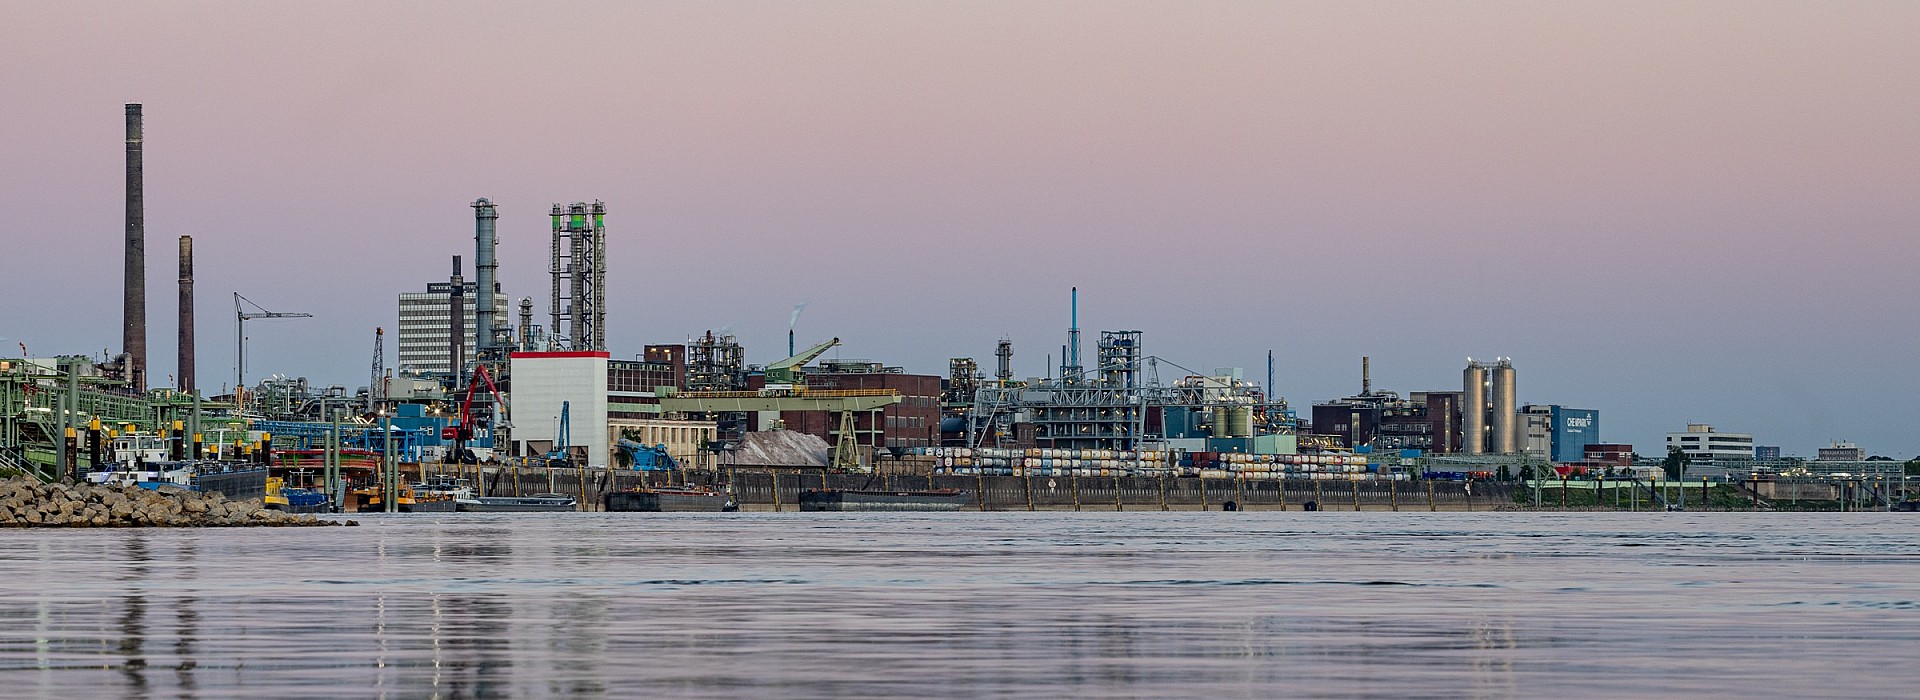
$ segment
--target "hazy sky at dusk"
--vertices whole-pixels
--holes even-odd
[[[948,356],[990,357],[996,339],[1013,338],[1020,375],[1038,375],[1065,339],[1068,287],[1081,287],[1083,327],[1145,330],[1147,351],[1193,368],[1240,366],[1263,379],[1266,350],[1278,353],[1278,391],[1299,406],[1357,391],[1359,356],[1372,355],[1376,386],[1396,390],[1457,389],[1464,357],[1513,356],[1522,401],[1601,409],[1603,437],[1658,453],[1662,433],[1700,420],[1805,454],[1835,438],[1902,459],[1916,454],[1916,231],[1920,225],[1920,5],[1912,2],[1713,3],[478,3],[10,3],[0,6],[0,273],[0,336],[39,355],[119,349],[123,102],[145,103],[151,372],[159,384],[174,367],[174,239],[196,237],[203,389],[232,381],[231,291],[315,319],[250,323],[252,369],[364,386],[374,326],[394,326],[396,294],[445,277],[450,254],[472,259],[472,199],[498,201],[504,290],[545,310],[547,210],[555,202],[604,199],[610,212],[610,338],[616,356],[728,326],[758,364],[783,357],[789,308],[805,299],[801,341],[843,337],[841,353],[943,374]]]

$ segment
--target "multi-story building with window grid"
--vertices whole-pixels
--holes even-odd
[[[447,282],[428,283],[426,292],[404,292],[398,295],[397,372],[425,375],[448,373],[451,322],[450,307],[451,285]],[[476,318],[477,284],[467,281],[463,286],[464,327],[465,349],[462,356],[471,364],[476,343]],[[505,313],[510,307],[510,300],[495,287],[495,313]]]

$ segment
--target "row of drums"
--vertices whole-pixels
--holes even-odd
[[[1306,464],[1302,465],[1252,463],[1248,464],[1224,464],[1224,471],[1259,473],[1363,473],[1370,471],[1366,464]]]
[[[1164,468],[1168,466],[1164,461],[1156,460],[1093,459],[1028,457],[1014,458],[987,457],[944,457],[938,459],[937,466],[947,467],[1014,468],[1041,469],[1123,469]]]
[[[1353,472],[1331,472],[1319,471],[1309,472],[1269,470],[1230,470],[1202,470],[1199,475],[1206,478],[1237,478],[1258,480],[1281,479],[1300,479],[1322,481],[1405,481],[1411,478],[1406,474],[1382,474],[1363,471]]]
[[[1368,462],[1365,455],[1338,453],[1274,455],[1226,453],[1219,456],[1220,461],[1237,464],[1317,465],[1364,465]]]
[[[1121,468],[1009,467],[942,467],[934,468],[934,475],[963,476],[1099,477],[1111,478],[1116,477],[1191,476],[1198,474],[1198,470],[1176,470],[1163,467],[1152,468],[1144,467]]]
[[[1031,458],[1050,459],[1114,460],[1128,461],[1163,462],[1169,460],[1169,453],[1165,451],[1149,450],[1142,451],[1090,449],[1032,448],[980,448],[958,447],[929,447],[925,448],[915,448],[909,453],[940,458],[1011,459]]]

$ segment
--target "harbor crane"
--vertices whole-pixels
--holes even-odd
[[[476,436],[476,419],[474,409],[474,398],[478,390],[483,384],[494,403],[488,413],[494,439],[498,439],[498,429],[508,427],[497,418],[505,412],[507,404],[484,364],[477,364],[468,384],[456,424],[443,428],[441,437],[445,440],[452,440],[454,444],[445,462],[475,464],[479,460],[466,449],[466,443]]]
[[[244,332],[244,323],[252,319],[294,318],[311,318],[313,314],[294,312],[272,312],[237,293],[233,293],[236,315],[236,327],[237,349],[235,394],[238,398],[244,390],[244,379],[246,356],[246,336]],[[256,311],[248,311],[244,306],[250,306]]]
[[[791,357],[769,364],[764,368],[766,393],[772,395],[787,393],[801,393],[804,389],[801,371],[804,366],[830,349],[840,344],[840,340],[836,337],[812,347]]]

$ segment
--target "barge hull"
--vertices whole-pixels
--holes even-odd
[[[614,492],[606,495],[604,502],[606,512],[725,512],[732,507],[729,497],[723,494],[689,494],[634,492]]]
[[[800,510],[804,512],[947,512],[963,510],[972,503],[972,495],[965,491],[943,492],[889,491],[828,491],[808,490],[801,493],[799,499]]]

